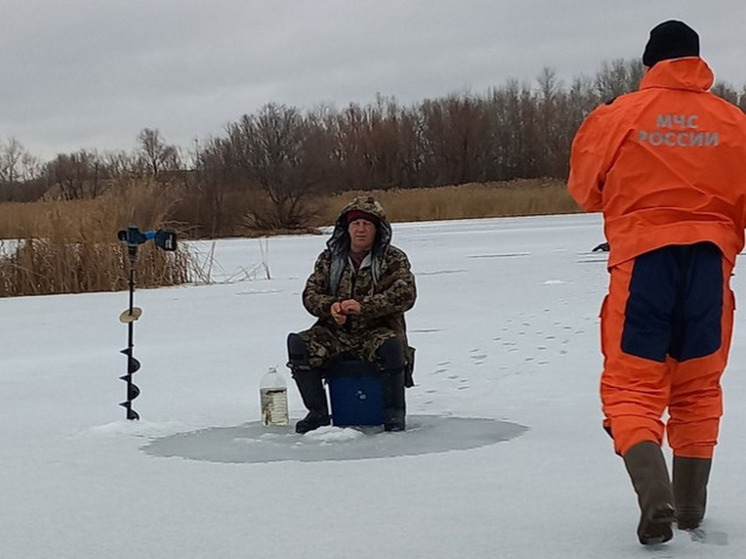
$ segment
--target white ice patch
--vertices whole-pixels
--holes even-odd
[[[331,443],[358,439],[364,436],[364,433],[353,428],[343,428],[331,426],[324,426],[312,431],[305,433],[304,438],[317,441],[324,443]]]

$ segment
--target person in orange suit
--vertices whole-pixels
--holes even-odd
[[[727,362],[733,325],[734,297],[728,283],[738,254],[743,249],[746,215],[746,117],[740,109],[709,92],[715,76],[699,54],[699,35],[682,21],[669,20],[653,28],[643,54],[644,76],[637,91],[614,99],[592,111],[580,127],[572,145],[568,191],[586,211],[603,211],[605,236],[609,243],[609,289],[601,310],[601,342],[604,361],[600,388],[605,427],[613,439],[615,451],[622,456],[638,498],[641,513],[637,533],[642,545],[669,541],[674,521],[679,529],[692,530],[699,526],[705,514],[706,490],[722,412],[721,378]],[[673,452],[673,484],[661,449],[664,433]]]

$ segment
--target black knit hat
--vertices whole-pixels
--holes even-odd
[[[650,31],[650,37],[644,51],[642,59],[644,65],[650,67],[662,60],[691,56],[699,56],[699,36],[693,29],[681,21],[670,20],[659,24]]]

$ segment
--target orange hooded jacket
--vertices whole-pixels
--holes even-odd
[[[663,246],[712,241],[732,264],[744,245],[744,227],[746,223],[746,116],[739,108],[708,92],[713,82],[713,72],[700,57],[687,57],[658,62],[645,74],[638,91],[620,97],[595,109],[582,124],[573,142],[568,190],[574,199],[587,211],[603,211],[605,220],[605,236],[610,245],[609,267]]]

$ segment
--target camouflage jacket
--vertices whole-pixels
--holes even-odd
[[[348,333],[363,340],[374,330],[388,329],[402,340],[408,363],[412,363],[412,350],[408,347],[404,313],[413,307],[416,299],[416,284],[405,252],[390,244],[391,228],[380,205],[371,197],[357,198],[341,212],[325,251],[317,259],[313,272],[307,281],[302,297],[305,308],[318,319],[317,324],[321,324],[332,330],[343,329]],[[370,266],[361,266],[356,272],[349,260],[350,241],[347,231],[346,213],[355,209],[360,209],[379,218],[376,241],[370,253]],[[337,325],[331,316],[330,309],[333,302],[352,298],[360,303],[361,311],[360,315],[349,315],[344,326]]]

